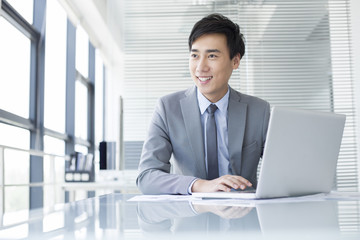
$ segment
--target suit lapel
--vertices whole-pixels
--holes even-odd
[[[186,92],[186,97],[180,100],[181,109],[185,125],[186,131],[190,145],[194,154],[197,167],[196,169],[197,173],[196,175],[201,178],[206,179],[205,157],[204,148],[203,132],[202,129],[200,112],[198,104],[196,88],[195,86],[191,88]]]
[[[240,95],[234,90],[230,88],[229,108],[228,113],[228,143],[229,157],[230,165],[234,174],[240,175],[242,158],[241,159],[243,141],[244,137],[246,121],[247,108],[247,104],[240,102]]]

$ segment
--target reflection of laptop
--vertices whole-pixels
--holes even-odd
[[[279,234],[284,234],[284,231],[288,231],[288,233],[296,233],[299,240],[303,238],[301,236],[306,238],[310,236],[321,236],[320,239],[328,239],[324,236],[331,236],[331,239],[338,239],[340,231],[338,220],[338,203],[335,201],[316,201],[314,202],[292,202],[284,203],[260,204],[256,205],[257,213],[262,233],[267,237],[274,235],[279,236]]]
[[[273,107],[270,118],[260,174],[256,193],[246,193],[238,191],[233,192],[193,193],[193,196],[205,198],[245,198],[249,199],[260,198],[269,198],[295,196],[329,192],[333,187],[336,170],[337,161],[341,143],[345,121],[345,115],[279,107]]]

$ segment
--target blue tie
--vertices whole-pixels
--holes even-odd
[[[207,152],[208,174],[208,180],[211,180],[219,177],[218,159],[217,148],[217,135],[216,124],[214,114],[217,109],[218,109],[216,105],[215,104],[211,104],[207,109],[208,114],[206,126],[206,136]]]

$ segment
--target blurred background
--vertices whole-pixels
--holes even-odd
[[[137,192],[135,185],[136,171],[148,126],[157,99],[163,95],[190,87],[193,83],[188,70],[189,53],[187,39],[194,23],[206,15],[215,12],[222,13],[238,24],[246,40],[246,51],[239,68],[232,75],[230,85],[241,92],[265,99],[273,106],[284,106],[346,114],[347,120],[338,163],[336,181],[333,188],[342,191],[357,191],[359,170],[360,50],[360,2],[353,0],[116,0],[1,0],[0,37],[0,212],[4,213],[41,207],[53,207],[64,202],[85,198],[103,193],[101,187],[97,188],[94,183],[108,181],[122,183],[109,190]],[[65,173],[71,164],[71,159],[77,152],[93,160],[90,180],[77,181],[74,175],[73,182],[86,182],[91,185],[80,185],[71,190],[71,182],[65,182]],[[115,166],[105,173],[100,168],[99,142],[111,143],[114,148],[110,154]],[[86,189],[85,193],[74,196],[71,192]]]

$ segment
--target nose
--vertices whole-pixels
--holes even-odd
[[[205,72],[209,71],[209,64],[208,66],[207,58],[200,58],[197,64],[197,66],[196,71],[200,73],[203,72]]]

